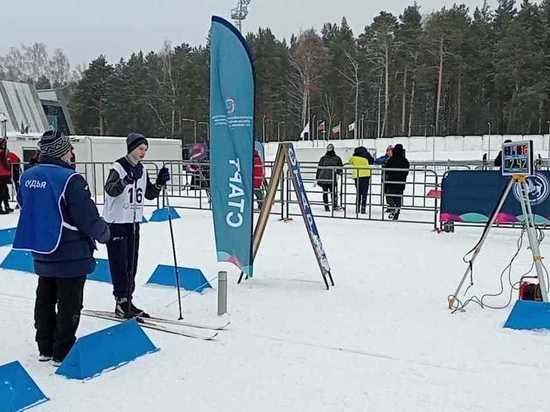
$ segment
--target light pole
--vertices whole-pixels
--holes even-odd
[[[312,117],[312,121],[310,124],[310,132],[308,138],[310,140],[315,140],[315,134],[318,133],[316,126],[316,115],[315,113]]]
[[[7,138],[7,117],[5,113],[1,112],[0,113],[0,122],[1,126],[0,131],[2,137]]]
[[[278,138],[279,143],[280,141],[280,125],[282,124],[286,125],[285,121],[280,121],[282,122],[278,122],[277,126],[277,130],[278,132],[277,134]]]
[[[264,142],[265,144],[265,118],[267,117],[265,113],[264,114],[264,115],[262,119],[262,139]]]
[[[205,125],[206,135],[206,139],[208,142],[209,138],[209,123],[207,122],[197,122],[197,125],[201,125],[201,124]]]
[[[434,164],[435,162],[435,146],[436,148],[435,141],[436,137],[435,136],[435,125],[430,125],[430,126],[432,129],[432,145],[433,159]]]
[[[231,14],[231,18],[236,22],[240,33],[242,30],[242,23],[246,18],[248,14],[248,10],[247,6],[249,5],[251,0],[238,0],[237,5],[236,7],[232,9]]]
[[[491,142],[492,126],[491,122],[488,122],[488,155],[488,159],[490,159],[491,151]]]
[[[275,123],[273,119],[269,118],[267,118],[266,121],[267,124],[271,123],[271,133],[269,135],[268,140],[269,142],[272,138],[274,133],[274,123]],[[266,130],[269,131],[269,127],[267,127]]]
[[[183,122],[188,121],[186,122],[191,122],[193,123],[194,133],[194,144],[198,143],[197,142],[197,124],[196,120],[192,119],[184,118],[179,119]]]

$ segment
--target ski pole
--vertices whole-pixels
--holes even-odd
[[[166,195],[166,185],[163,188],[163,204],[165,201],[168,209],[168,216],[170,232],[172,248],[174,263],[174,270],[178,301],[179,313],[179,320],[183,319],[182,313],[181,296],[178,267],[177,260],[175,245],[175,241],[174,237],[171,210],[168,198]]]

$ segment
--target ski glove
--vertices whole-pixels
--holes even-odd
[[[161,186],[165,186],[166,184],[170,179],[170,174],[168,168],[164,165],[159,171],[156,182],[157,185]]]
[[[134,182],[139,180],[143,175],[143,166],[140,162],[138,164],[129,170],[127,175],[123,180],[126,185],[131,184],[135,183]]]

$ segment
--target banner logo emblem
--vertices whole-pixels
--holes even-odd
[[[527,180],[527,185],[529,190],[528,195],[531,205],[538,205],[546,201],[550,193],[550,182],[547,177],[542,174],[538,173],[528,177]],[[520,202],[521,196],[519,186],[515,185],[513,190],[514,196]]]
[[[231,114],[235,112],[236,108],[236,103],[234,98],[230,97],[225,100],[226,110],[227,114]]]

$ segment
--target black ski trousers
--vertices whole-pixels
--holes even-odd
[[[330,182],[318,183],[321,188],[323,192],[322,196],[325,207],[329,207],[329,192],[332,198],[332,203],[333,207],[337,207],[338,205],[338,186],[336,181],[334,181],[332,185]]]
[[[359,212],[359,210],[365,210],[366,206],[368,193],[370,180],[370,176],[362,176],[364,177],[354,178],[354,182],[356,189],[356,211]]]
[[[131,297],[135,289],[135,278],[137,271],[139,244],[139,224],[126,223],[122,224],[113,223],[109,225],[111,233],[111,240],[107,243],[107,247],[110,271],[113,284],[113,293],[116,298],[124,298]]]
[[[35,309],[34,313],[36,333],[36,341],[41,354],[51,356],[56,360],[63,360],[77,339],[75,335],[79,324],[83,298],[83,293],[86,276],[82,276],[70,278],[56,278],[39,276],[36,294]]]

